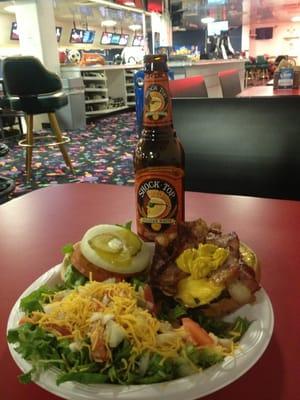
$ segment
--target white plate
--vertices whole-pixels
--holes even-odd
[[[191,400],[205,396],[218,390],[236,380],[252,367],[262,355],[267,347],[273,332],[274,318],[272,306],[269,298],[263,288],[256,294],[257,300],[254,305],[246,305],[230,316],[231,319],[238,315],[254,321],[250,326],[240,343],[240,347],[233,357],[226,357],[224,361],[200,373],[187,377],[163,383],[144,385],[131,385],[127,386],[108,384],[86,385],[69,381],[58,386],[56,384],[56,372],[54,368],[42,373],[35,383],[50,392],[65,399],[76,400],[107,400],[117,399],[124,400],[152,400],[156,399],[173,400]],[[44,284],[53,285],[60,281],[59,270],[61,265],[57,265],[38,278],[20,297],[12,308],[8,321],[7,330],[17,327],[22,314],[19,308],[20,299],[27,295]],[[14,349],[13,345],[9,345],[10,352],[16,363],[23,372],[28,372],[31,368],[30,364],[21,357]]]

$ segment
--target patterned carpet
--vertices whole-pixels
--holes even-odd
[[[6,137],[4,141],[10,148],[9,154],[0,158],[0,175],[14,179],[16,187],[10,198],[19,196],[33,190],[53,184],[76,182],[105,183],[111,183],[121,185],[132,185],[134,181],[133,176],[132,156],[137,138],[135,131],[135,112],[128,112],[123,114],[113,115],[90,124],[85,131],[76,131],[68,132],[71,141],[67,146],[76,174],[72,175],[69,171],[57,146],[53,147],[39,147],[34,149],[32,166],[33,170],[33,178],[30,183],[26,183],[24,171],[25,167],[25,151],[18,145],[16,136]]]

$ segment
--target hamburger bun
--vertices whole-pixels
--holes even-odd
[[[63,261],[61,271],[62,277],[64,278],[66,270],[70,265],[86,277],[97,281],[101,281],[113,278],[121,280],[127,277],[142,273],[147,270],[151,263],[153,252],[153,246],[142,241],[137,235],[127,228],[122,226],[105,224],[92,227],[85,233],[81,240],[73,245],[73,249],[72,253],[66,255]]]
[[[242,305],[250,303],[255,301],[255,296],[251,293],[244,293],[245,288],[241,287],[240,288],[236,287],[235,297],[227,297],[219,299],[213,302],[208,305],[202,310],[205,315],[209,317],[221,317],[231,313],[239,309]],[[243,243],[240,243],[240,252],[244,262],[254,271],[256,283],[260,283],[261,277],[261,270],[259,262],[257,257],[254,251],[250,247]]]

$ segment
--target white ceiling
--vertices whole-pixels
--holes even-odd
[[[233,26],[243,23],[248,23],[253,24],[262,23],[271,25],[283,22],[290,22],[293,15],[300,15],[300,0],[171,0],[171,4],[179,9],[175,12],[182,15],[182,22],[183,26],[196,25],[200,23],[200,19],[207,14],[214,16],[218,20],[229,20]]]
[[[141,13],[132,11],[120,10],[113,8],[106,7],[89,0],[84,1],[68,0],[53,0],[55,15],[57,20],[65,20],[74,21],[78,27],[85,27],[86,23],[92,26],[101,26],[101,21],[108,19],[116,20],[118,24],[118,28],[122,26],[125,28],[132,24],[137,24],[142,25],[142,17]],[[15,1],[0,2],[0,12],[7,13],[4,9],[7,5],[12,5]]]
[[[175,5],[180,9],[176,12],[182,15],[182,24],[188,28],[189,24],[196,26],[201,26],[200,19],[209,12],[215,14],[217,20],[229,19],[233,25],[239,25],[243,22],[273,24],[290,21],[292,15],[300,15],[300,0],[170,0],[171,6]],[[134,12],[120,11],[102,6],[90,0],[83,1],[69,0],[53,0],[55,8],[55,13],[58,20],[74,20],[79,24],[88,22],[91,25],[100,25],[102,20],[111,18],[117,20],[119,25],[127,26],[131,24],[136,24],[141,23],[141,14]],[[0,12],[4,12],[4,7],[15,2],[12,1],[0,2]]]

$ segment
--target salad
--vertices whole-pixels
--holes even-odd
[[[149,384],[171,380],[196,373],[222,361],[227,355],[233,355],[241,338],[251,324],[248,320],[238,317],[234,322],[226,322],[220,319],[207,317],[193,309],[189,309],[171,298],[161,303],[155,301],[151,288],[145,279],[142,280],[135,276],[122,281],[112,278],[99,282],[84,277],[76,269],[69,267],[64,282],[56,287],[43,286],[22,299],[20,305],[23,315],[17,328],[9,330],[7,338],[19,354],[32,365],[32,369],[18,377],[22,383],[27,383],[38,378],[40,373],[50,368],[55,368],[57,373],[57,385],[67,381],[75,381],[86,384],[96,383],[133,384]],[[69,253],[74,250],[69,246],[65,251]]]

